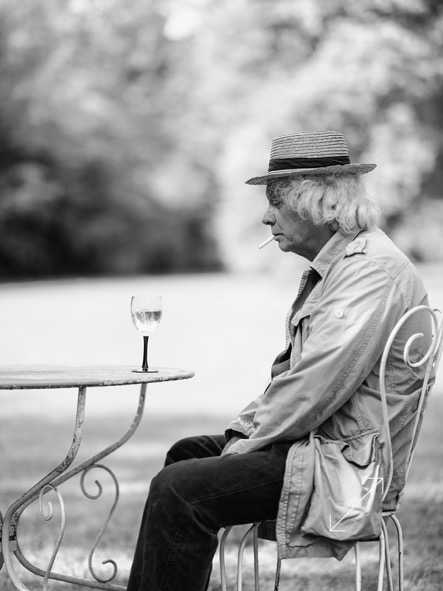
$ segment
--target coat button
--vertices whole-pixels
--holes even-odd
[[[341,309],[337,309],[334,314],[336,318],[342,318],[344,314],[343,310]]]

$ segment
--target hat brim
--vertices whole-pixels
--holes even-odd
[[[261,185],[266,184],[271,180],[276,178],[283,177],[306,175],[331,174],[365,174],[370,172],[376,168],[377,164],[359,164],[355,163],[353,164],[337,165],[318,168],[295,169],[281,170],[273,171],[264,176],[250,178],[246,182],[246,184],[253,185]]]

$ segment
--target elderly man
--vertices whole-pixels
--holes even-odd
[[[192,437],[177,442],[167,454],[165,466],[151,483],[127,591],[201,591],[207,588],[220,527],[236,524],[271,521],[280,558],[303,556],[334,556],[341,559],[350,543],[332,541],[302,531],[313,487],[311,432],[332,440],[346,441],[358,455],[378,433],[383,447],[382,411],[378,386],[378,372],[382,348],[393,326],[408,309],[427,302],[427,295],[416,269],[377,226],[378,208],[366,195],[362,175],[375,169],[375,164],[351,164],[343,135],[329,130],[286,135],[273,140],[268,173],[246,182],[253,185],[266,184],[268,203],[262,222],[268,226],[281,251],[294,253],[311,261],[287,318],[287,344],[272,364],[271,380],[265,392],[255,399],[228,426],[224,435]],[[411,416],[419,375],[403,375],[395,362],[388,369],[392,389],[389,405],[394,472],[385,507],[394,506],[404,483],[405,440],[410,436]],[[409,397],[396,390],[396,384],[406,384]]]

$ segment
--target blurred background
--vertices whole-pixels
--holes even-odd
[[[258,258],[255,245],[265,234],[259,223],[264,203],[260,189],[244,186],[244,180],[266,170],[271,139],[277,135],[307,129],[339,129],[345,133],[353,162],[377,162],[378,169],[367,177],[373,194],[385,211],[384,227],[407,253],[420,262],[442,259],[443,198],[440,188],[443,181],[443,9],[440,0],[273,0],[133,0],[0,0],[0,279],[4,281],[81,276],[110,276],[267,268],[275,265],[272,246]]]
[[[284,319],[306,261],[282,254],[274,243],[259,251],[256,246],[270,235],[260,222],[266,203],[263,187],[247,187],[243,181],[266,171],[272,137],[308,129],[336,129],[345,133],[352,161],[379,164],[366,178],[371,193],[384,210],[383,228],[420,268],[434,305],[443,308],[443,4],[438,0],[131,0],[0,0],[0,364],[140,365],[143,341],[131,323],[129,305],[132,294],[157,293],[163,296],[165,314],[150,344],[151,364],[189,368],[197,373],[191,380],[154,386],[149,391],[146,416],[133,440],[115,456],[123,488],[131,492],[114,537],[127,573],[149,480],[162,463],[164,453],[178,437],[200,432],[222,432],[228,421],[266,386],[270,363],[284,343]],[[15,499],[66,453],[75,412],[76,391],[0,392],[1,508]],[[406,512],[419,547],[411,580],[442,581],[435,569],[441,550],[441,522],[436,522],[443,498],[440,421],[434,411],[421,453],[421,472],[414,477]],[[95,452],[124,432],[135,411],[138,393],[131,387],[90,389],[83,455]],[[84,499],[73,503],[78,516],[62,567],[84,569],[76,557],[86,536],[93,539],[97,528],[84,520]],[[0,584],[7,591],[13,589],[2,570]],[[30,552],[40,553],[31,531]]]

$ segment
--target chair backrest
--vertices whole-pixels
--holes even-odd
[[[411,464],[429,395],[436,379],[436,375],[442,352],[442,315],[440,310],[424,305],[420,305],[409,310],[398,322],[392,331],[383,351],[380,368],[380,389],[382,397],[386,397],[386,368],[394,347],[402,354],[404,364],[415,371],[420,371],[420,380],[417,407],[415,411],[409,447],[406,457],[406,480]],[[392,452],[389,435],[386,453],[390,458],[388,475],[385,479],[384,499],[388,493],[393,471]],[[385,424],[389,425],[386,404],[383,408]]]

